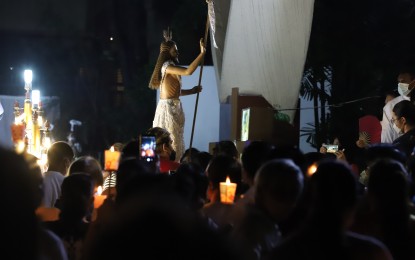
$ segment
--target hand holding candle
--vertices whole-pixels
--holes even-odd
[[[222,203],[232,204],[234,201],[237,185],[236,183],[231,183],[229,177],[229,176],[226,178],[226,182],[220,182],[220,199]]]
[[[111,146],[110,150],[105,150],[105,160],[104,169],[108,171],[114,171],[118,170],[119,161],[121,153],[119,151],[115,151],[113,146]]]

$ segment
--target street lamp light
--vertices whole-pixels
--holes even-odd
[[[40,91],[38,90],[33,90],[32,93],[32,102],[33,106],[38,107],[38,106],[40,102]]]
[[[31,87],[33,76],[32,70],[25,70],[24,73],[25,89],[30,91]]]

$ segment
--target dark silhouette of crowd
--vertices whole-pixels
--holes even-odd
[[[4,199],[2,229],[5,236],[1,244],[2,254],[6,259],[238,259],[254,260],[283,259],[415,259],[414,191],[413,178],[415,165],[410,143],[406,143],[403,150],[395,144],[370,144],[361,151],[363,162],[358,175],[347,159],[323,153],[304,153],[296,147],[276,144],[265,141],[248,141],[240,152],[232,141],[226,140],[217,143],[212,151],[201,151],[195,148],[185,151],[181,158],[168,158],[172,153],[168,132],[164,131],[157,151],[163,158],[148,162],[140,159],[139,140],[133,139],[119,147],[121,154],[118,169],[108,174],[98,159],[90,156],[75,158],[69,144],[61,141],[53,143],[49,150],[50,168],[42,173],[33,156],[0,147],[1,175],[0,191]],[[228,180],[237,186],[232,201],[223,201],[227,194],[221,188]],[[99,190],[108,179],[115,183],[107,193],[100,194]],[[98,206],[93,202],[105,196],[102,204]],[[162,161],[166,170],[160,171],[160,161]],[[152,128],[148,133],[158,131]]]

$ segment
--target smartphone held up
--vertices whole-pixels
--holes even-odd
[[[323,144],[322,146],[326,148],[326,152],[329,153],[336,153],[339,149],[338,145],[336,144]]]
[[[145,161],[146,162],[154,162],[156,159],[156,140],[155,136],[147,135],[140,135],[140,159]]]

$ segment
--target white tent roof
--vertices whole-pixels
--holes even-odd
[[[308,47],[309,38],[311,30],[314,0],[216,0],[215,5],[215,39],[219,48],[212,47],[213,59],[216,70],[219,98],[221,102],[225,103],[233,88],[238,87],[241,94],[260,94],[277,109],[296,109],[298,100],[300,84]],[[295,111],[284,111],[293,119]]]

